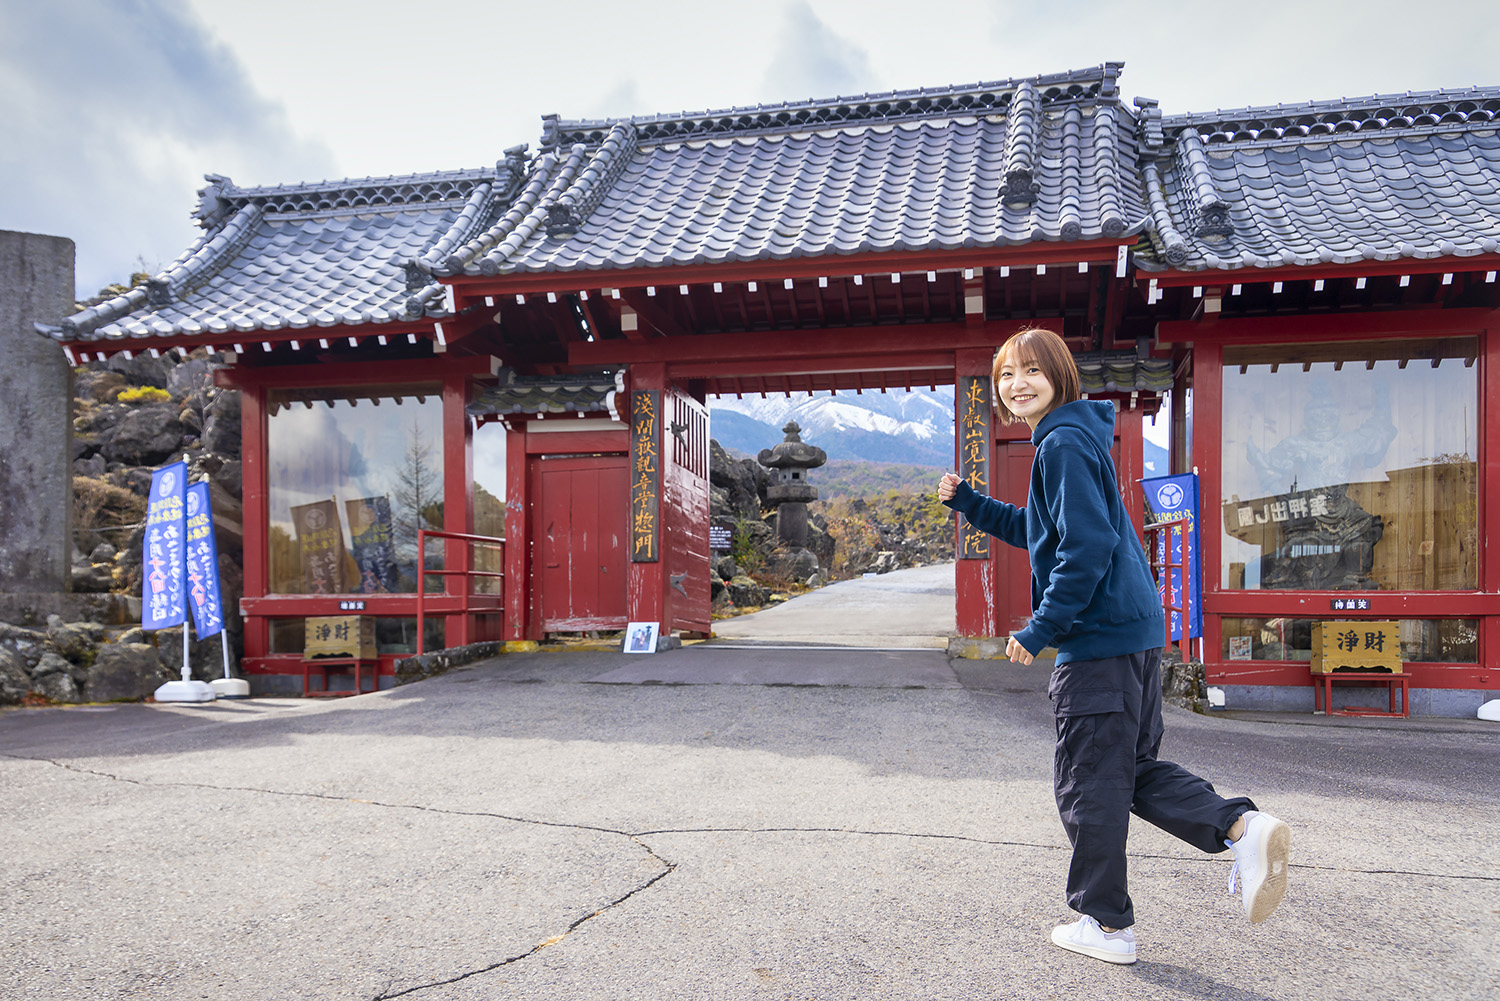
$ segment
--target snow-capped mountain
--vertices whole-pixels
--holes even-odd
[[[909,392],[823,393],[782,396],[711,397],[711,434],[724,447],[750,456],[783,440],[782,428],[789,419],[799,424],[803,441],[824,449],[831,459],[851,459],[951,467],[954,455],[953,390],[916,390]]]

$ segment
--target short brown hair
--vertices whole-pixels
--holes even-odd
[[[998,382],[1001,369],[1006,360],[1013,359],[1018,363],[1034,361],[1052,386],[1055,394],[1051,410],[1068,403],[1081,399],[1079,374],[1070,349],[1060,335],[1045,328],[1029,328],[1016,332],[997,350],[992,367],[992,383],[996,388],[996,400],[999,416],[1004,424],[1020,423],[1022,419],[1010,411],[998,392]]]

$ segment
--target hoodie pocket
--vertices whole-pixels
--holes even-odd
[[[1160,595],[1148,576],[1143,580],[1136,565],[1129,562],[1113,565],[1101,583],[1099,596],[1102,600],[1104,614],[1107,622],[1117,624],[1149,618],[1160,608]]]

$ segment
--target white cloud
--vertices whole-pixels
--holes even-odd
[[[203,172],[231,174],[238,183],[271,183],[327,173],[335,158],[324,145],[293,135],[282,109],[255,92],[232,50],[214,40],[186,6],[175,0],[77,0],[59,4],[8,4],[0,18],[0,117],[8,140],[0,148],[0,226],[69,237],[77,243],[77,291],[82,297],[138,268],[138,257],[150,265],[168,263],[193,241],[195,233],[189,218]]]
[[[876,89],[876,77],[867,52],[840,35],[821,20],[808,3],[800,0],[785,8],[782,28],[777,39],[777,47],[765,72],[763,88],[767,100],[797,100],[857,94]]]

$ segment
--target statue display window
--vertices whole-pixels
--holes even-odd
[[[1224,617],[1222,621],[1222,659],[1231,662],[1243,660],[1308,661],[1312,659],[1313,619],[1284,617],[1256,618]],[[1405,619],[1399,620],[1401,661],[1412,663],[1478,663],[1478,619]]]
[[[473,436],[473,514],[474,534],[496,538],[505,537],[505,522],[507,433],[503,424],[491,421],[475,429]],[[474,570],[498,573],[505,571],[502,551],[489,546],[477,545],[472,548]],[[502,582],[495,578],[476,578],[471,582],[472,592],[482,594],[499,594]]]
[[[1467,590],[1478,587],[1478,343],[1476,337],[1343,343],[1226,347],[1223,354],[1222,531],[1221,587],[1232,590],[1405,591]]]
[[[267,458],[270,590],[277,594],[336,594],[415,593],[418,568],[417,531],[443,528],[442,406],[441,387],[425,385],[273,390],[267,393],[268,431]],[[441,541],[431,541],[425,563],[432,567],[441,566]],[[442,590],[441,578],[429,577],[428,590]]]

